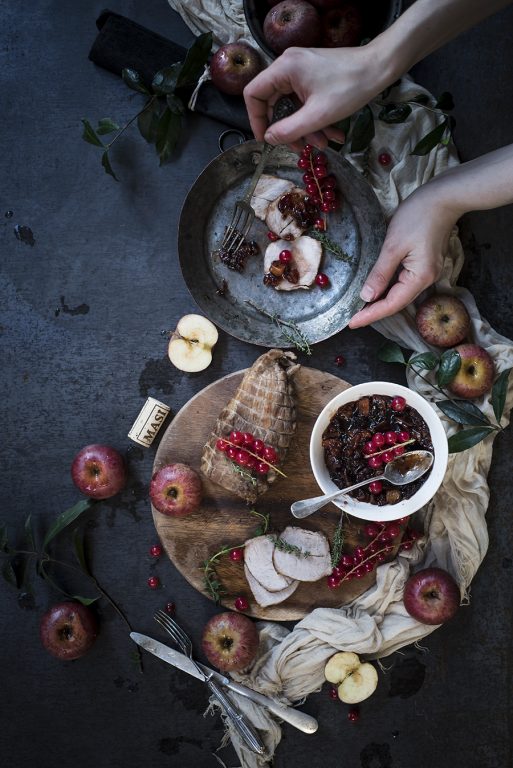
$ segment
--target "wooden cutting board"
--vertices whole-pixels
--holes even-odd
[[[312,427],[320,411],[337,394],[351,385],[333,375],[302,366],[294,377],[297,413],[297,432],[282,469],[288,477],[278,479],[254,506],[259,513],[270,515],[270,531],[280,532],[290,524],[324,532],[331,544],[341,511],[331,504],[303,521],[295,520],[289,511],[292,501],[318,495],[320,491],[311,471],[309,457],[309,444]],[[155,525],[162,543],[172,562],[189,583],[206,596],[202,566],[205,561],[225,546],[236,547],[255,534],[261,520],[253,515],[244,501],[202,476],[204,495],[201,509],[185,518],[170,518],[152,508]],[[203,447],[210,435],[219,413],[233,395],[246,371],[240,371],[229,375],[208,386],[191,399],[176,415],[163,436],[155,457],[154,472],[167,463],[181,462],[188,464],[199,472]],[[255,602],[245,577],[242,563],[233,563],[226,554],[216,564],[217,575],[227,593],[220,604],[233,610],[235,596],[244,595],[251,604],[247,614],[256,618],[280,621],[294,621],[302,618],[316,607],[337,607],[349,602],[362,593],[375,582],[375,572],[343,583],[338,589],[329,590],[325,578],[313,583],[302,583],[291,597],[278,605],[262,608]],[[363,542],[357,520],[346,526],[345,539],[349,550]]]

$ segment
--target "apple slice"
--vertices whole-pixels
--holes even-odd
[[[339,684],[343,682],[349,674],[353,673],[360,665],[360,660],[357,654],[353,652],[344,652],[337,653],[329,659],[325,667],[325,677],[327,681],[333,684]]]
[[[168,354],[171,363],[180,370],[187,372],[199,372],[208,367],[212,360],[212,349],[218,339],[218,332],[214,324],[204,317],[196,314],[189,314],[180,319],[169,343]]]
[[[347,704],[356,704],[361,702],[371,696],[376,689],[378,682],[378,676],[375,667],[369,663],[361,663],[355,670],[348,674],[338,687],[338,696],[340,700]]]

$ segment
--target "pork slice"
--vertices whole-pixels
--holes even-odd
[[[290,214],[284,216],[281,212],[278,207],[280,200],[283,195],[281,195],[270,203],[266,214],[265,221],[270,231],[271,231],[282,237],[286,235],[290,236],[294,239],[299,238],[304,231]],[[301,189],[293,186],[292,189],[287,190],[287,194],[296,192],[304,196],[305,192]]]
[[[256,601],[262,608],[282,602],[292,595],[299,585],[299,581],[291,581],[288,587],[282,590],[273,592],[267,591],[252,574],[245,564],[244,571],[250,588]]]
[[[257,217],[263,221],[265,221],[270,203],[294,188],[294,183],[288,180],[267,174],[262,174],[256,186],[250,203]]]
[[[291,579],[277,572],[273,562],[274,542],[274,538],[267,536],[259,536],[245,542],[244,557],[244,561],[247,568],[255,579],[269,592],[278,592],[290,586]]]
[[[273,260],[279,260],[279,253],[285,249],[291,251],[292,255],[291,267],[298,269],[299,277],[297,283],[292,283],[284,278],[275,286],[275,290],[286,290],[307,289],[312,285],[318,272],[322,255],[322,246],[320,242],[306,235],[302,235],[295,241],[278,240],[269,244],[266,249],[264,259],[264,272],[268,274]]]
[[[330,574],[332,570],[331,560],[328,541],[323,534],[294,527],[288,527],[279,538],[291,546],[298,548],[302,552],[288,552],[275,546],[273,559],[276,570],[288,577],[302,581],[312,582]]]

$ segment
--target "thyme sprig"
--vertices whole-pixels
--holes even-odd
[[[323,245],[325,249],[333,253],[336,259],[349,263],[353,263],[353,258],[337,243],[330,238],[323,232],[314,229],[310,229],[307,234],[314,239],[318,240]]]
[[[334,534],[333,541],[331,549],[331,564],[333,568],[336,567],[340,560],[342,554],[342,550],[344,542],[344,531],[343,527],[344,515],[343,511],[340,516],[338,524]]]
[[[257,517],[261,519],[262,522],[256,530],[254,535],[255,537],[266,534],[269,527],[270,519],[269,513],[261,513],[253,508],[250,510],[250,514]]]
[[[311,556],[310,552],[290,543],[278,536],[273,539],[274,544],[276,548],[287,553],[293,554],[298,557],[302,557],[307,558]]]
[[[282,337],[299,351],[311,356],[312,352],[310,342],[306,336],[295,322],[283,320],[278,314],[269,312],[255,304],[248,299],[244,301],[256,310],[256,311],[270,319],[279,330]]]
[[[251,483],[251,485],[256,486],[257,482],[257,478],[248,470],[237,464],[231,461],[230,462],[233,471],[240,475],[243,479]]]

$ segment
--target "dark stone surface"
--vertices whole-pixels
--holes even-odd
[[[148,393],[178,408],[206,384],[253,361],[259,350],[222,334],[211,368],[195,377],[179,373],[166,362],[166,339],[161,333],[194,307],[177,267],[176,238],[180,206],[193,181],[216,152],[221,123],[190,115],[177,161],[163,168],[135,131],[128,132],[112,156],[121,184],[103,174],[95,148],[82,143],[80,117],[128,119],[141,101],[112,75],[96,68],[86,59],[103,3],[35,0],[26,4],[2,3],[2,176],[0,341],[4,426],[1,450],[2,514],[14,541],[30,513],[39,535],[59,513],[79,499],[68,472],[74,454],[88,442],[112,443],[128,456],[131,481],[123,496],[93,508],[86,516],[91,563],[97,577],[141,632],[156,633],[151,614],[169,599],[176,601],[177,615],[197,643],[203,625],[216,609],[186,583],[165,558],[155,565],[147,553],[156,539],[146,494],[155,448],[144,450],[130,444],[126,434]],[[389,695],[395,671],[383,672],[377,693],[362,705],[359,723],[348,723],[346,707],[330,701],[325,691],[311,696],[303,707],[320,719],[319,733],[310,738],[286,726],[275,767],[324,765],[328,768],[432,768],[504,768],[512,763],[511,658],[512,613],[511,436],[510,430],[497,439],[490,477],[489,552],[473,583],[470,605],[424,641],[425,652],[408,649],[409,668],[426,667],[423,686],[407,698]],[[105,601],[100,602],[101,633],[92,651],[80,661],[62,664],[42,650],[38,635],[39,616],[60,597],[42,582],[34,579],[34,595],[17,600],[15,590],[1,586],[2,727],[0,731],[1,764],[7,768],[67,766],[105,768],[218,765],[213,755],[223,734],[219,718],[202,718],[207,695],[199,683],[146,657],[144,675],[139,675],[125,625]],[[512,7],[448,45],[416,68],[417,79],[437,93],[450,89],[456,100],[457,140],[463,160],[510,141],[513,96],[511,35]],[[474,291],[483,314],[506,336],[513,336],[511,288],[513,233],[510,208],[466,216],[462,229],[467,258],[463,282]],[[401,381],[401,370],[375,361],[380,338],[373,330],[347,331],[316,347],[310,363],[356,382],[382,378]],[[162,0],[115,2],[111,8],[186,46],[193,36]],[[164,585],[159,592],[149,591],[145,579],[156,572]],[[228,766],[237,763],[229,747],[220,753]],[[340,372],[332,361],[341,352],[348,362]],[[70,587],[91,595],[91,585],[70,583]],[[65,559],[71,554],[64,540],[58,552]],[[385,666],[405,664],[400,657],[392,657]]]

